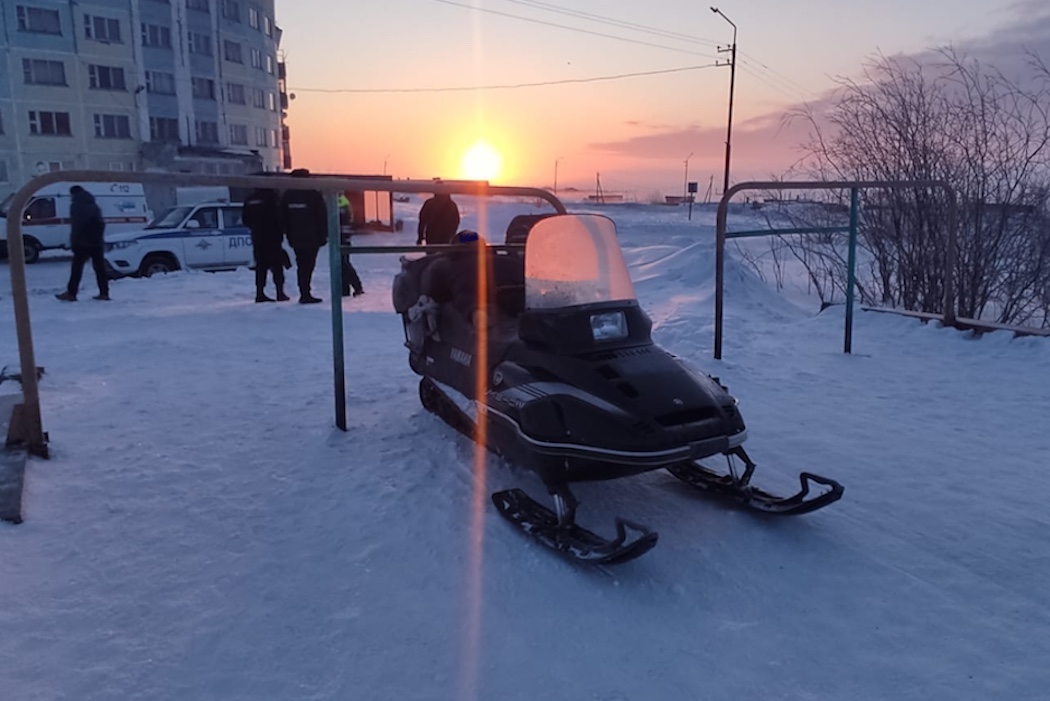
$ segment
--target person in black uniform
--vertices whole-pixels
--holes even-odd
[[[436,194],[424,203],[420,211],[417,232],[417,245],[422,245],[427,243],[444,244],[450,243],[457,232],[460,221],[460,214],[457,206],[448,194]]]
[[[355,268],[352,264],[349,253],[341,254],[342,297],[353,295],[355,297],[364,294],[363,286]],[[338,205],[341,239],[343,244],[349,244],[354,231],[353,210],[349,199],[345,193],[340,193],[337,201]]]
[[[295,253],[298,284],[301,304],[317,303],[323,301],[311,294],[311,282],[318,252],[327,242],[328,232],[327,212],[324,198],[319,191],[306,189],[287,190],[281,197],[280,207],[284,230],[289,242]],[[308,169],[296,169],[291,172],[290,176],[306,178],[310,175]]]
[[[259,188],[250,193],[245,200],[242,211],[242,222],[250,229],[255,263],[256,303],[271,302],[275,300],[267,296],[264,291],[267,279],[267,272],[271,273],[276,290],[276,300],[286,302],[289,298],[284,291],[284,270],[283,266],[285,255],[281,244],[283,237],[279,196],[277,190],[270,188]]]
[[[56,295],[57,299],[64,301],[76,301],[84,265],[89,258],[92,262],[98,286],[99,294],[93,299],[106,301],[110,300],[108,282],[104,256],[104,238],[105,222],[93,195],[80,186],[75,185],[70,188],[71,203],[70,208],[70,220],[71,224],[70,243],[73,254],[70,276],[66,291]]]

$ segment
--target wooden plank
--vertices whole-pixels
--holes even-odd
[[[15,406],[21,403],[23,397],[19,394],[2,394],[0,398],[0,434],[4,439],[5,445],[0,447],[0,519],[17,524],[22,522],[22,499],[27,452],[20,447],[6,447],[6,441]]]
[[[969,318],[957,318],[953,327],[981,333],[996,331],[1007,331],[1012,333],[1016,336],[1031,336],[1050,337],[1050,329],[1046,328],[1033,327],[1013,325]],[[943,315],[938,313],[923,312],[900,309],[864,306],[862,310],[884,313],[890,313],[923,320],[943,322]]]

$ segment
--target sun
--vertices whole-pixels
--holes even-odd
[[[492,181],[498,177],[502,169],[502,157],[491,145],[481,139],[471,145],[464,153],[460,161],[460,174],[463,179],[475,180]]]

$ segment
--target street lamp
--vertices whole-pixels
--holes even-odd
[[[554,163],[554,173],[553,194],[557,195],[558,169],[558,164],[564,157],[557,157]]]
[[[727,49],[719,48],[719,52],[730,51],[730,58],[728,64],[720,62],[716,65],[729,65],[731,69],[728,112],[727,135],[726,139],[723,194],[729,190],[731,141],[732,128],[733,100],[735,81],[736,53],[737,45],[737,26],[716,7],[710,7],[711,11],[723,17],[733,28],[733,38],[731,46]]]

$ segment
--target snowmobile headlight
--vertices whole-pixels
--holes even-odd
[[[617,311],[590,315],[590,319],[593,341],[598,342],[620,340],[628,336],[626,317],[623,311]]]

